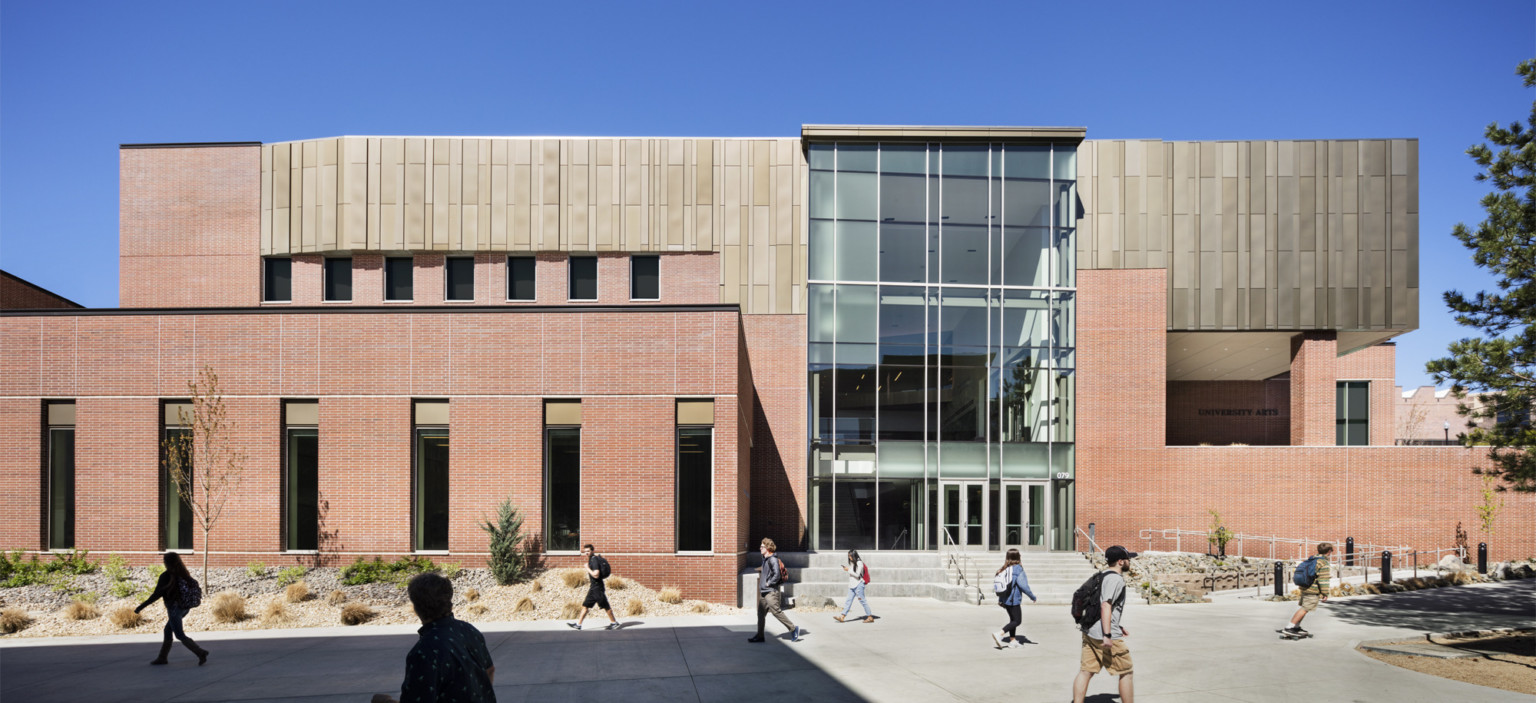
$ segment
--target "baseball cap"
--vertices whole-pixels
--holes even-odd
[[[1124,547],[1116,545],[1108,548],[1105,553],[1106,560],[1111,565],[1123,559],[1128,559],[1135,558],[1139,554],[1134,552],[1128,552]]]

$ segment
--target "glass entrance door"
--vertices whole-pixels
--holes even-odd
[[[994,508],[995,518],[998,524],[1000,539],[993,540],[998,549],[1043,550],[1047,548],[1045,541],[1046,511],[1045,484],[1019,484],[1006,484],[1001,487],[1001,505]]]
[[[990,523],[985,483],[940,483],[939,518],[941,527],[946,536],[945,543],[968,549],[988,549],[987,528]]]

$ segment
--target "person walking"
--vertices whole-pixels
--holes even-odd
[[[178,554],[174,552],[167,552],[162,559],[165,567],[148,599],[134,609],[137,614],[157,600],[164,600],[168,618],[163,634],[163,641],[157,658],[151,661],[150,665],[164,665],[168,663],[167,657],[173,645],[172,636],[178,639],[197,656],[199,666],[205,664],[210,653],[186,635],[183,629],[183,620],[190,610],[201,603],[201,589],[198,583],[191,575]]]
[[[1125,575],[1130,559],[1138,555],[1117,545],[1111,547],[1104,553],[1109,567],[1103,573],[1098,600],[1099,606],[1098,615],[1082,627],[1081,667],[1073,686],[1073,703],[1083,703],[1091,677],[1102,670],[1119,676],[1118,689],[1122,703],[1133,703],[1132,659],[1123,639],[1128,633],[1120,621],[1126,597]]]
[[[757,603],[757,634],[747,641],[754,643],[764,642],[764,627],[767,613],[772,612],[776,619],[791,631],[791,641],[800,642],[801,630],[782,611],[782,595],[781,588],[785,582],[787,573],[781,560],[775,556],[776,544],[771,538],[764,538],[760,544],[760,553],[762,557],[762,564],[759,570],[759,579]]]
[[[605,629],[616,630],[620,628],[607,597],[605,580],[610,574],[610,567],[605,558],[597,554],[592,544],[587,544],[582,549],[582,554],[588,558],[586,570],[590,580],[589,589],[583,604],[582,611],[576,623],[567,623],[570,628],[582,630],[582,623],[592,607],[599,607],[605,611],[610,622]]]
[[[833,617],[839,622],[844,622],[853,605],[855,597],[863,608],[865,615],[863,622],[872,624],[875,620],[866,601],[865,594],[868,575],[867,566],[861,561],[857,551],[850,549],[847,554],[847,563],[841,567],[849,576],[849,594],[843,612]]]
[[[419,639],[406,657],[405,674],[399,699],[384,693],[374,694],[371,703],[408,703],[453,701],[468,703],[495,703],[494,682],[495,667],[482,634],[472,625],[454,618],[452,611],[453,588],[450,580],[438,574],[429,572],[412,577],[406,589],[413,609],[423,625],[418,630]]]
[[[1026,575],[1022,568],[1020,551],[1016,549],[1009,549],[1005,555],[1005,561],[1001,568],[996,572],[994,582],[996,587],[999,576],[1006,585],[1003,591],[998,592],[999,604],[1008,614],[1009,620],[1003,627],[1001,632],[991,635],[997,648],[1021,646],[1021,641],[1029,641],[1017,634],[1017,629],[1022,620],[1022,597],[1027,595],[1033,603],[1038,601],[1030,589]]]
[[[1296,579],[1300,587],[1299,596],[1299,607],[1292,616],[1287,626],[1278,631],[1286,639],[1298,639],[1312,636],[1309,632],[1300,627],[1302,620],[1322,602],[1327,601],[1330,588],[1331,574],[1331,564],[1328,557],[1334,549],[1331,543],[1324,542],[1317,545],[1317,555],[1306,561],[1313,562],[1309,569],[1304,561],[1302,566],[1298,567],[1298,571],[1311,573],[1310,583],[1303,585],[1301,576]]]

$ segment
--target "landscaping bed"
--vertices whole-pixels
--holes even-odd
[[[1366,656],[1399,667],[1443,678],[1527,694],[1536,695],[1536,649],[1536,633],[1528,630],[1480,633],[1467,636],[1432,635],[1422,638],[1372,644],[1421,644],[1426,642],[1473,656],[1454,658],[1387,653],[1360,648]]]

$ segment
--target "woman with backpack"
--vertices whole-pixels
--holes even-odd
[[[863,622],[872,624],[875,620],[865,599],[865,588],[868,582],[868,567],[861,561],[857,550],[849,550],[847,554],[848,563],[842,566],[843,570],[849,574],[849,593],[844,610],[841,614],[834,616],[837,621],[844,622],[846,617],[851,610],[854,601],[856,598],[863,608],[865,615]]]
[[[1020,552],[1016,549],[1009,549],[1005,556],[1005,563],[997,571],[994,578],[994,590],[998,596],[1000,605],[1008,614],[1010,619],[1001,632],[992,634],[993,641],[998,648],[1021,646],[1021,640],[1028,640],[1017,635],[1016,631],[1022,620],[1021,595],[1027,595],[1033,603],[1038,600],[1029,587],[1027,578],[1022,568]]]
[[[206,662],[209,652],[200,647],[183,632],[183,619],[191,609],[201,603],[201,590],[199,584],[191,575],[178,554],[174,552],[167,552],[164,556],[165,571],[160,575],[156,587],[147,600],[136,608],[134,612],[139,612],[159,599],[164,599],[168,618],[164,631],[164,638],[158,657],[149,663],[153,665],[167,665],[167,656],[173,645],[173,635],[197,656],[199,666]]]

